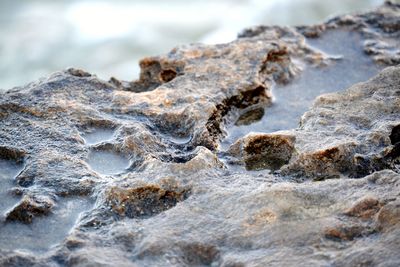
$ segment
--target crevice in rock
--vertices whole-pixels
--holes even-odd
[[[223,123],[223,118],[234,108],[243,109],[253,105],[261,103],[265,103],[270,99],[266,91],[266,87],[263,85],[259,85],[253,89],[245,91],[239,94],[223,100],[221,103],[216,105],[216,109],[213,113],[209,118],[206,125],[209,135],[212,139],[215,144],[219,137],[223,135],[222,125]],[[210,149],[214,151],[215,147],[210,147],[210,145],[204,145]]]

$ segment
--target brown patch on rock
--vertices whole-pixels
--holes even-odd
[[[340,177],[340,174],[346,172],[350,171],[352,167],[351,160],[354,154],[354,148],[357,146],[353,143],[345,143],[323,149],[300,154],[284,171],[286,173],[292,172],[309,177],[313,177],[317,181],[327,179]]]
[[[177,74],[175,70],[169,69],[161,71],[159,75],[160,75],[160,80],[163,82],[168,82],[172,80],[176,77]]]
[[[345,211],[345,215],[354,217],[358,217],[364,219],[369,219],[373,217],[380,209],[382,207],[382,203],[377,199],[372,197],[366,197],[357,201],[352,207]]]
[[[241,158],[248,170],[272,169],[275,170],[280,168],[284,165],[288,163],[294,150],[295,137],[293,135],[281,134],[277,133],[275,134],[250,134],[241,139],[231,146],[229,153],[233,155]]]
[[[316,153],[314,155],[316,159],[324,161],[329,160],[333,160],[338,158],[339,150],[337,147],[332,147],[334,148],[330,148],[323,150],[319,151]]]
[[[294,150],[294,138],[291,136],[268,134],[263,135],[259,136],[249,139],[244,149],[245,151],[245,160],[247,169],[263,169],[265,168],[278,169],[283,165],[288,163],[291,157]]]
[[[329,239],[332,239],[338,241],[348,241],[355,240],[353,239],[363,235],[364,228],[359,226],[347,226],[339,225],[341,226],[325,228],[324,232],[324,236]]]
[[[25,196],[6,216],[6,221],[18,221],[23,223],[28,224],[32,223],[34,217],[48,215],[55,204],[50,198],[46,197],[40,197],[42,198],[34,197],[36,198]]]
[[[112,187],[107,193],[107,202],[113,212],[122,217],[134,218],[141,217],[147,217],[158,214],[175,206],[179,202],[185,200],[189,194],[189,189],[172,189],[170,190],[161,188],[157,185],[147,185],[142,187],[132,188],[128,188]]]
[[[400,203],[399,201],[387,204],[381,208],[377,216],[377,224],[378,228],[380,231],[384,231],[394,226],[398,227],[399,224],[400,226]]]

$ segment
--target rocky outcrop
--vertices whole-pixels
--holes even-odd
[[[395,152],[396,148],[389,139],[399,122],[400,107],[398,103],[399,97],[400,72],[398,67],[386,69],[377,76],[365,83],[355,85],[342,93],[324,95],[318,98],[311,110],[302,116],[301,125],[296,135],[298,155],[285,168],[284,173],[300,172],[300,175],[318,178],[339,176],[345,174],[355,177],[362,177],[377,170],[389,168],[395,169],[396,159],[400,156]],[[340,113],[334,112],[340,110]]]
[[[3,211],[5,217],[0,226],[0,236],[11,233],[20,244],[0,240],[0,265],[19,266],[182,266],[201,265],[224,266],[296,266],[300,262],[314,266],[395,266],[400,264],[399,249],[400,127],[400,5],[388,2],[376,10],[361,14],[336,17],[321,25],[292,28],[263,26],[245,30],[231,43],[216,45],[193,44],[176,48],[166,55],[142,59],[140,65],[142,70],[139,80],[130,82],[116,80],[104,81],[82,70],[68,69],[24,86],[12,89],[0,95],[0,164],[12,169],[14,165],[22,166],[20,171],[0,173],[7,181],[8,190],[0,190],[0,196],[12,204]],[[299,120],[299,126],[275,132],[252,132],[252,124],[265,116],[277,123],[287,117],[271,112],[280,102],[278,90],[284,90],[303,79],[354,80],[352,69],[344,74],[336,70],[357,59],[339,52],[350,45],[357,53],[354,57],[365,57],[363,81],[339,92],[320,95]],[[66,228],[62,242],[42,237],[43,233],[31,231],[46,251],[31,249],[24,251],[24,231],[11,230],[40,225],[44,228],[52,220],[66,221],[77,218],[72,228]],[[67,212],[63,204],[78,198],[92,204],[81,204],[86,208],[79,216]],[[338,49],[340,56],[324,50],[325,36],[332,33],[353,38],[328,43]],[[233,142],[226,141],[233,125],[249,131]],[[286,103],[292,108],[302,104],[300,98],[297,103]],[[310,90],[303,88],[305,96]]]

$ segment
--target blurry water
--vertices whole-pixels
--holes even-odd
[[[238,32],[245,27],[258,24],[278,24],[282,25],[305,24],[320,22],[330,15],[368,8],[380,4],[381,0],[341,0],[331,1],[309,0],[175,0],[88,0],[84,1],[62,0],[55,1],[47,0],[0,0],[0,88],[5,89],[31,81],[55,71],[71,66],[82,68],[97,74],[102,78],[107,79],[111,76],[127,80],[135,79],[139,71],[137,63],[141,57],[167,52],[176,45],[195,42],[219,43],[233,40]]]

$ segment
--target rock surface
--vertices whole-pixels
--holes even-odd
[[[218,45],[195,44],[176,48],[166,55],[142,59],[140,63],[142,71],[139,81],[127,82],[112,78],[107,83],[82,70],[68,69],[22,87],[12,89],[0,95],[0,160],[4,166],[24,165],[21,171],[1,173],[0,179],[9,179],[11,185],[4,196],[11,205],[2,211],[4,218],[0,226],[0,236],[12,236],[17,243],[0,238],[0,266],[176,266],[210,265],[215,266],[297,266],[300,261],[307,266],[400,266],[400,66],[400,5],[388,2],[377,10],[362,14],[337,17],[321,25],[293,28],[263,26],[245,30],[235,42]],[[253,122],[267,116],[280,102],[279,91],[301,82],[301,77],[336,81],[346,80],[356,84],[340,92],[320,95],[303,116],[289,118],[300,121],[298,127],[286,128],[285,124],[276,132],[251,133]],[[346,59],[356,62],[359,58],[332,54],[315,45],[326,36],[337,33],[356,37],[358,41],[336,40],[335,47],[352,45],[368,63],[359,66],[362,76],[336,76],[329,72]],[[52,221],[75,221],[74,226],[61,230],[62,241],[42,238],[41,233],[31,231],[30,236],[39,241],[46,253],[34,249],[25,236],[30,224],[46,228]],[[249,132],[232,142],[226,137],[232,124]],[[285,122],[285,113],[270,118],[269,124]],[[314,70],[322,70],[322,74],[314,75]]]

